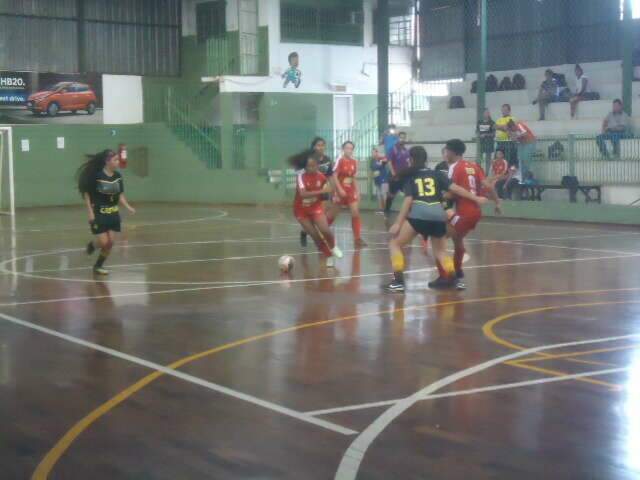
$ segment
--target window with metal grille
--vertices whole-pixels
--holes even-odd
[[[283,42],[320,43],[350,45],[363,45],[363,10],[362,1],[351,0],[339,3],[335,1],[329,1],[320,6],[311,2],[307,5],[282,1],[281,6],[281,36]]]
[[[198,42],[203,43],[212,38],[220,38],[224,36],[226,31],[225,16],[225,1],[218,0],[197,4],[196,9],[196,21]]]
[[[390,30],[389,28],[390,38],[389,36],[390,45],[395,46],[406,47],[414,45],[414,15],[405,15],[403,16],[399,16],[391,17],[389,24]]]

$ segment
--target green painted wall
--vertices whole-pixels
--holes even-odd
[[[265,175],[252,167],[245,170],[232,169],[232,165],[226,165],[221,169],[209,169],[185,144],[178,142],[173,134],[164,124],[151,123],[138,125],[108,126],[13,126],[16,199],[18,207],[52,206],[80,204],[81,200],[75,188],[74,173],[83,160],[83,155],[107,148],[116,148],[120,142],[129,145],[131,166],[124,171],[127,194],[134,202],[153,201],[253,204],[290,204],[292,196],[268,183]],[[512,218],[627,224],[640,224],[640,209],[633,207],[561,202],[505,202],[505,218]],[[142,178],[134,164],[142,159],[141,147],[147,147],[148,175]],[[57,137],[65,137],[65,150],[56,149]],[[22,139],[29,139],[30,151],[21,152]],[[363,199],[364,207],[373,208],[375,204],[368,199]],[[484,214],[491,216],[492,212],[489,207]]]
[[[149,144],[152,139],[146,136],[142,125],[126,126],[104,126],[96,125],[74,126],[35,125],[33,126],[13,126],[14,150],[14,174],[16,189],[16,203],[18,207],[33,206],[53,206],[75,204],[82,201],[75,187],[75,172],[84,160],[84,155],[92,153],[108,148],[117,149],[118,143],[127,143],[131,152]],[[133,201],[148,201],[157,198],[153,182],[150,175],[144,178],[125,170],[127,193]],[[29,140],[30,150],[26,152],[21,152],[21,143],[23,139]],[[57,137],[65,137],[65,149],[57,149]]]
[[[127,195],[133,202],[148,201],[171,201],[217,203],[276,203],[282,200],[284,194],[269,184],[264,176],[254,170],[210,169],[184,144],[178,141],[171,131],[163,123],[119,126],[14,126],[14,154],[16,201],[17,207],[55,206],[80,204],[81,199],[75,187],[75,172],[82,162],[85,154],[99,151],[106,148],[116,149],[119,143],[127,143],[131,167],[124,170]],[[141,158],[140,147],[147,147],[148,176],[142,178],[132,164]],[[20,147],[22,138],[29,140],[30,152],[22,152]],[[57,137],[65,137],[65,149],[59,151],[56,147]]]

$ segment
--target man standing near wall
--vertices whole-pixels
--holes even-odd
[[[406,147],[407,136],[406,132],[400,132],[398,136],[398,141],[389,154],[389,164],[390,172],[392,177],[389,183],[389,195],[387,196],[384,213],[387,217],[389,215],[393,201],[397,193],[403,189],[403,184],[399,177],[399,173],[410,166],[410,156],[409,151]]]
[[[503,116],[496,120],[495,124],[496,132],[497,149],[502,149],[505,153],[505,157],[510,165],[517,165],[517,144],[511,140],[509,133],[509,122],[516,122],[516,120],[511,114],[511,106],[508,104],[503,104],[501,110]]]

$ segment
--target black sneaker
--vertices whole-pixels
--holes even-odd
[[[87,255],[92,255],[95,251],[96,249],[92,241],[87,244],[86,251]]]
[[[433,281],[428,283],[428,287],[432,289],[448,289],[452,288],[456,286],[457,280],[453,279],[448,279],[440,277]]]
[[[405,291],[405,284],[394,280],[390,283],[385,286],[384,288],[387,292],[396,293],[404,293]]]
[[[303,231],[301,232],[300,233],[300,243],[302,247],[306,247],[307,245],[307,233]]]
[[[458,271],[457,270],[455,275],[458,280],[466,278],[465,277],[464,272],[461,270]]]

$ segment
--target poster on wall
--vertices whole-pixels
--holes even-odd
[[[299,68],[299,54],[296,52],[291,52],[288,57],[289,68],[283,73],[282,78],[284,79],[283,88],[287,88],[289,84],[292,84],[295,88],[299,88],[301,84],[302,78],[302,73]]]
[[[63,74],[51,73],[7,72],[0,71],[0,123],[19,124],[103,124],[102,74]]]

